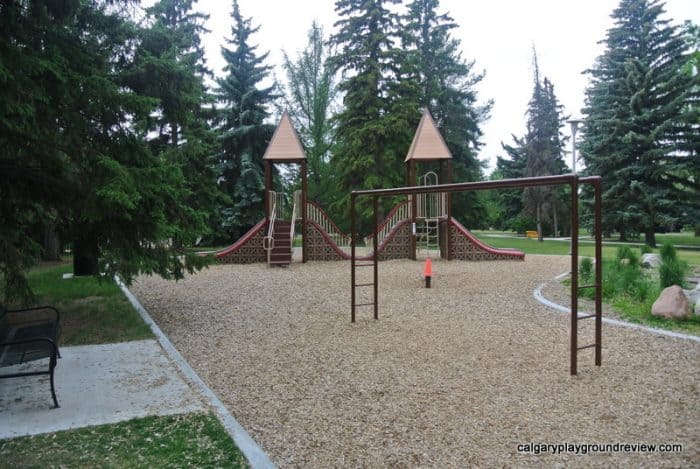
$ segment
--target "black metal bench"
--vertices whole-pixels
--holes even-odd
[[[0,378],[10,378],[41,375],[46,374],[50,375],[51,393],[55,407],[59,407],[54,388],[54,372],[60,353],[57,345],[60,334],[59,311],[51,306],[45,306],[15,310],[8,310],[0,303],[0,367],[5,367],[17,365],[48,358],[49,362],[48,370],[19,371],[6,374],[0,374]]]

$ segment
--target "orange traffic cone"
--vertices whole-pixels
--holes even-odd
[[[425,262],[424,271],[423,275],[425,279],[426,288],[431,288],[432,267],[432,263],[430,258],[428,257]]]

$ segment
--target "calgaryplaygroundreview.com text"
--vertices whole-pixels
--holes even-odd
[[[555,444],[549,443],[524,443],[516,445],[519,453],[538,455],[543,454],[557,454],[570,453],[578,455],[595,454],[626,453],[681,453],[683,450],[683,444],[651,443],[602,443],[598,444],[560,443]]]

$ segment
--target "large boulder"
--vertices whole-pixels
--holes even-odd
[[[688,318],[691,313],[691,308],[681,286],[673,285],[664,289],[658,298],[654,303],[652,307],[652,315],[673,319]]]
[[[647,254],[643,254],[640,263],[641,266],[647,268],[658,268],[661,264],[661,259],[659,254],[649,253],[645,253]]]

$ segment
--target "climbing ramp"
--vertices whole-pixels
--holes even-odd
[[[307,260],[329,261],[334,260],[349,260],[351,256],[350,243],[350,236],[342,232],[319,206],[311,202],[307,202]],[[411,228],[409,219],[408,202],[403,202],[393,208],[378,228],[379,260],[410,258],[410,246]],[[374,248],[371,243],[372,236],[368,236],[365,241],[369,251],[365,256],[357,256],[358,259],[372,259]]]
[[[483,260],[524,260],[525,254],[519,250],[511,249],[495,248],[481,241],[455,219],[451,218],[447,223],[446,227],[449,232],[451,247],[451,259],[458,260],[480,261]]]
[[[350,236],[342,232],[319,206],[311,202],[307,202],[307,260],[321,261],[350,260]],[[455,219],[440,220],[440,238],[436,247],[431,245],[432,250],[439,248],[446,258],[446,234],[449,233],[452,253],[450,259],[475,261],[486,260],[524,260],[525,253],[514,249],[494,248],[480,240]],[[377,234],[380,260],[401,259],[411,259],[411,243],[412,227],[410,221],[410,203],[406,201],[395,206],[379,226]],[[266,226],[265,220],[262,220],[234,244],[215,253],[216,259],[222,263],[235,263],[239,264],[261,262],[268,262],[268,252],[265,248],[264,239],[269,230]],[[373,254],[372,235],[364,239],[369,252],[357,259],[371,259]],[[291,230],[288,220],[281,231]]]

